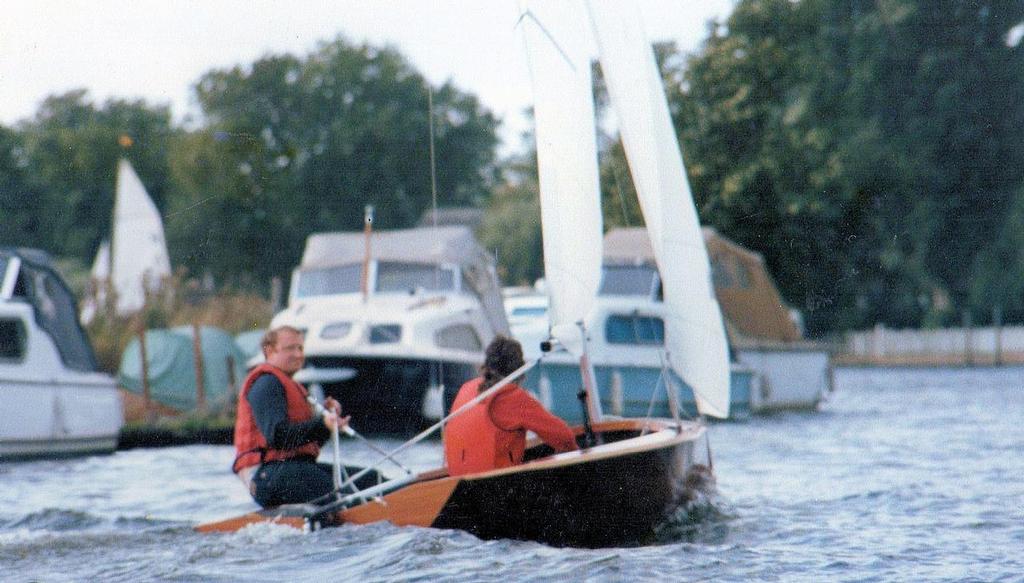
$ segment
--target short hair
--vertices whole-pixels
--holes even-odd
[[[517,370],[525,364],[521,345],[517,340],[499,334],[490,342],[485,351],[485,360],[481,370],[483,377],[479,390],[484,391]]]
[[[261,351],[265,354],[267,349],[276,345],[278,339],[278,335],[282,332],[289,332],[302,335],[302,331],[292,326],[287,325],[283,325],[275,328],[269,329],[263,335],[260,343]]]

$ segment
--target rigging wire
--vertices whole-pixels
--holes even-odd
[[[426,82],[428,109],[427,107],[430,171],[431,203],[431,219],[433,239],[436,245],[439,240],[437,235],[438,227],[438,203],[436,173],[436,156],[434,122],[433,90],[430,83]],[[428,394],[437,386],[441,386],[441,416],[444,417],[444,390],[444,364],[440,361],[428,365]],[[439,291],[441,278],[440,252],[438,253],[439,259],[435,264],[434,275],[434,289]],[[443,425],[441,431],[443,436]]]

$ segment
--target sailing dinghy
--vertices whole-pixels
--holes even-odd
[[[196,527],[201,532],[230,532],[258,522],[274,522],[303,528],[388,521],[394,524],[465,530],[483,538],[509,538],[531,540],[559,546],[597,547],[641,544],[653,540],[656,526],[682,502],[698,497],[714,484],[705,425],[697,420],[604,418],[594,390],[593,373],[586,356],[587,331],[581,324],[593,304],[601,275],[601,230],[593,108],[588,57],[582,35],[571,26],[584,21],[582,15],[565,14],[572,5],[557,3],[536,4],[521,18],[534,85],[545,263],[551,309],[550,339],[578,358],[587,422],[575,429],[582,450],[552,455],[550,447],[530,441],[522,465],[475,474],[450,477],[444,468],[391,480],[362,491],[351,491],[350,484],[372,468],[356,473],[338,487],[337,492],[313,503],[274,508]],[[700,396],[709,414],[728,415],[728,367],[713,364],[682,375]],[[538,362],[533,360],[385,457],[381,465],[441,427],[443,423],[527,373]],[[704,362],[707,337],[704,344],[684,344],[696,352],[677,359],[682,363]],[[685,325],[669,325],[668,334],[688,333]],[[655,67],[650,47],[642,37],[634,39],[645,45],[650,67]],[[688,267],[701,267],[696,247]],[[590,4],[590,10],[607,11],[609,4]],[[594,18],[597,33],[605,21]],[[628,11],[622,18],[639,18]],[[701,309],[717,307],[702,302]],[[713,324],[720,314],[708,316]]]

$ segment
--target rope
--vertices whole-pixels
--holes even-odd
[[[393,461],[394,456],[398,455],[437,431],[450,420],[466,412],[473,406],[494,394],[537,365],[540,359],[538,358],[525,364],[485,391],[481,393],[433,425],[384,456],[378,463],[367,467],[354,474],[343,483],[339,490],[346,487],[371,471],[376,470],[387,461]],[[340,499],[333,503],[319,507],[317,513],[326,512],[345,506],[353,500],[354,494]],[[398,482],[407,483],[399,479],[380,484],[376,489],[390,482]],[[322,497],[310,502],[314,504],[329,497]],[[333,492],[328,496],[333,496]]]

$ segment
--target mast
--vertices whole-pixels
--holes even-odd
[[[579,325],[582,338],[582,353],[579,364],[588,418],[592,423],[601,421],[603,414],[599,395],[596,384],[596,377],[592,361],[590,360],[587,349],[587,330],[584,323],[580,321]]]

